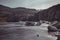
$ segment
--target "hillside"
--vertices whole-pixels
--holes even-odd
[[[0,5],[0,18],[4,17],[7,17],[7,21],[9,22],[18,21],[23,21],[21,20],[26,21],[31,15],[32,17],[35,13],[39,12],[35,9],[31,9],[22,7],[12,8],[6,6]],[[8,15],[10,16],[5,16]],[[0,19],[0,20],[1,20],[2,19]]]
[[[58,5],[55,5],[47,9],[40,11],[36,14],[35,15],[35,19],[37,19],[37,21],[42,20],[53,21],[57,21],[55,20],[60,21],[60,17],[59,19],[60,15],[60,4],[56,4]]]

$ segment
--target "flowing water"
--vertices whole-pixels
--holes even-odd
[[[14,25],[16,26],[12,26],[11,24],[7,26],[6,25],[4,26],[5,25],[0,25],[0,40],[56,40],[58,38],[53,36],[52,36],[48,34],[47,30],[48,30],[46,26],[19,26],[21,25],[18,26]]]

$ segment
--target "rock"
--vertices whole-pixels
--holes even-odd
[[[34,26],[34,22],[31,22],[27,21],[25,25],[28,26]]]
[[[37,34],[37,37],[39,37],[39,34]]]
[[[48,32],[56,32],[57,30],[57,28],[53,26],[48,26]]]
[[[60,35],[58,35],[57,38],[57,40],[60,40]]]

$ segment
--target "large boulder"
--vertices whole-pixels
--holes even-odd
[[[58,21],[53,21],[49,27],[48,25],[48,31],[54,31],[52,32],[60,31],[59,28],[60,30],[60,22]]]
[[[54,26],[48,26],[48,32],[56,32],[57,30],[58,29]]]
[[[60,40],[60,35],[58,35],[57,38],[57,40]]]

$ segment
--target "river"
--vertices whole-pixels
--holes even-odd
[[[48,30],[47,27],[41,26],[15,26],[17,25],[13,26],[9,25],[8,26],[4,25],[6,26],[0,25],[0,40],[56,40],[57,38],[57,37],[49,35],[47,31]]]

